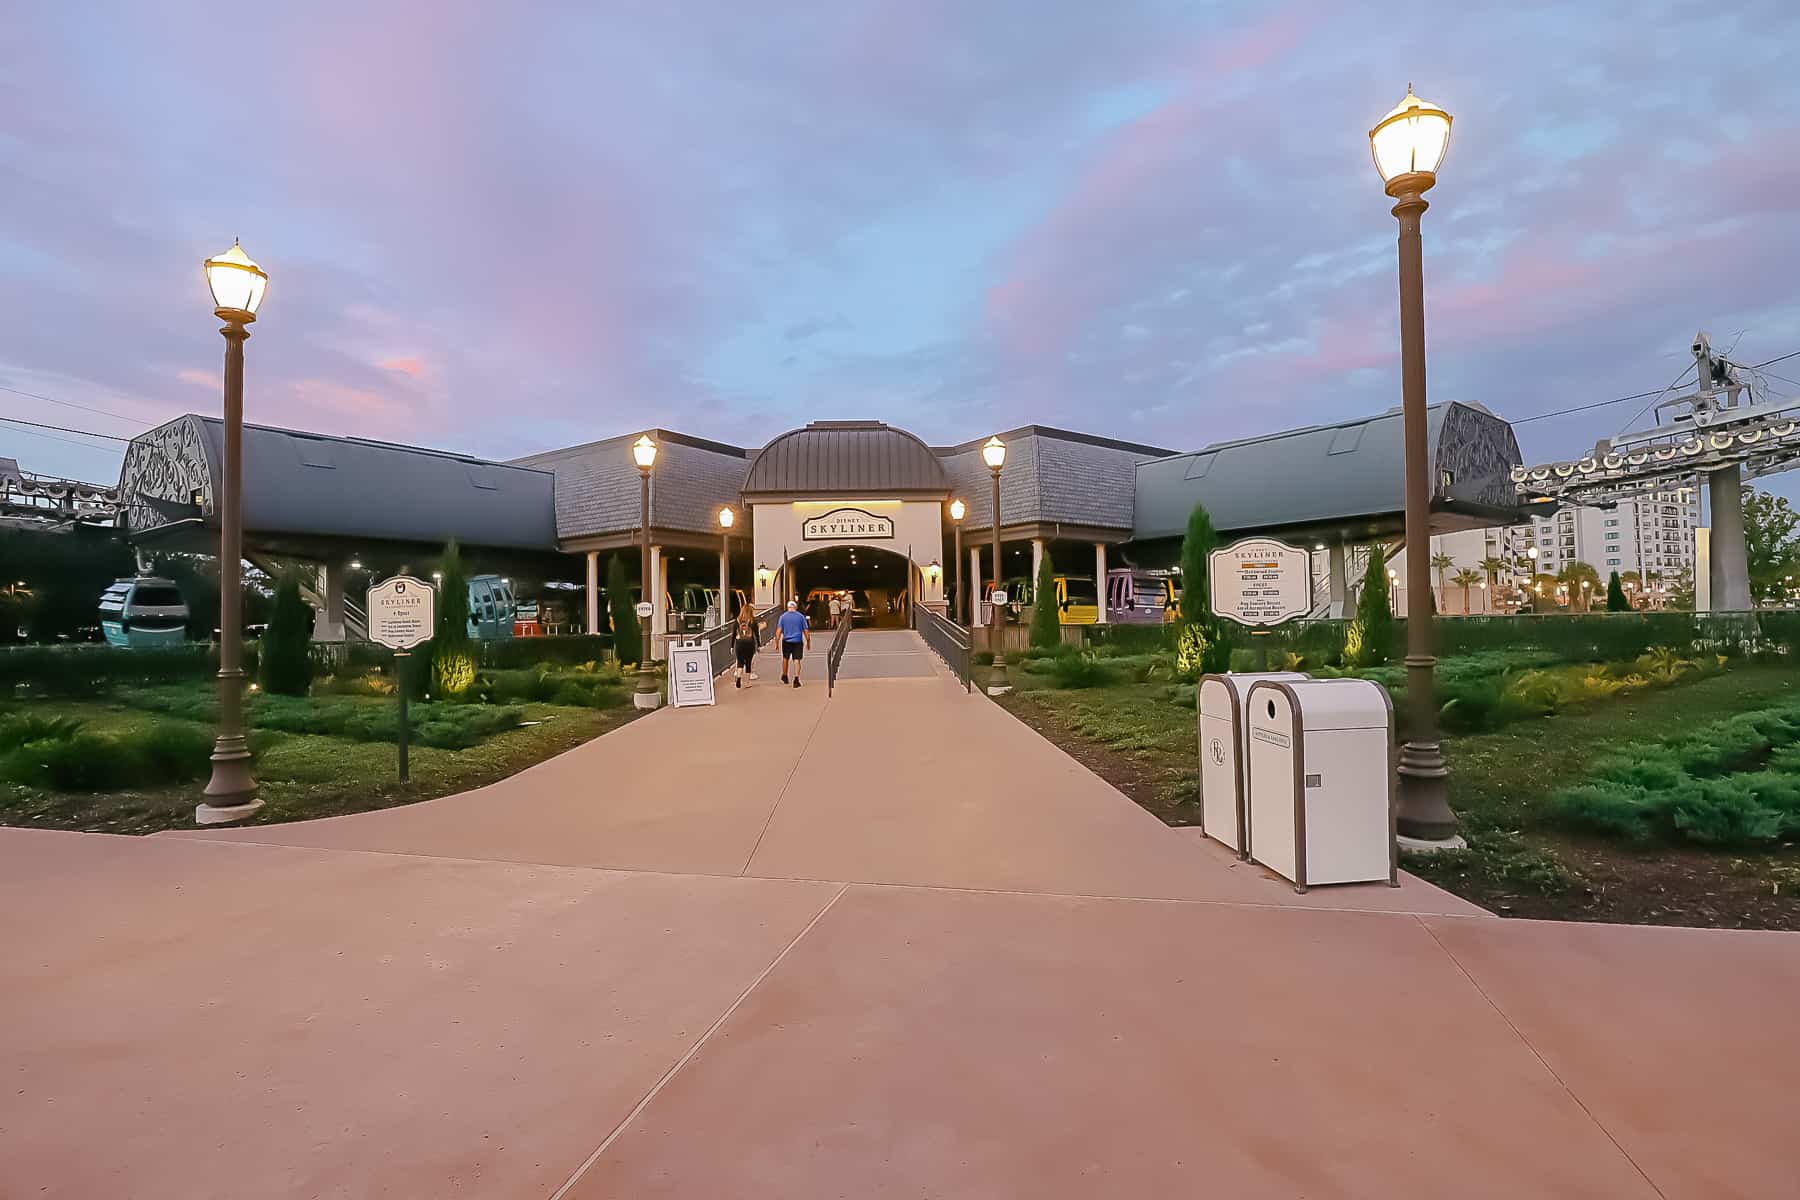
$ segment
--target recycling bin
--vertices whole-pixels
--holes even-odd
[[[1251,858],[1293,882],[1298,893],[1313,885],[1386,880],[1397,887],[1392,703],[1384,688],[1360,678],[1255,682],[1246,694],[1249,841]]]
[[[1303,680],[1311,677],[1299,672],[1267,672],[1261,673],[1207,674],[1200,679],[1197,695],[1201,832],[1247,858],[1250,854],[1246,813],[1247,791],[1244,706],[1247,693],[1255,682]]]

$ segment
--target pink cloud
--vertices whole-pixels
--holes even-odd
[[[191,367],[179,369],[176,373],[176,378],[181,382],[198,387],[215,388],[221,386],[221,374]]]
[[[414,379],[420,378],[425,373],[425,366],[421,359],[415,356],[403,356],[384,360],[377,363],[381,368],[403,374]]]

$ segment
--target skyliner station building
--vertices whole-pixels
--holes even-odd
[[[1379,415],[1185,451],[1035,425],[1001,431],[1000,570],[992,562],[993,483],[981,450],[989,435],[941,447],[880,421],[818,421],[751,448],[654,428],[648,531],[654,594],[677,597],[690,585],[750,592],[759,609],[824,588],[869,597],[874,623],[917,603],[979,625],[969,581],[1036,579],[1036,565],[1048,553],[1058,573],[1088,582],[1104,598],[1107,575],[1174,568],[1191,509],[1203,503],[1223,538],[1267,533],[1319,552],[1317,615],[1341,615],[1349,601],[1351,548],[1399,538],[1403,527],[1402,420],[1397,408]],[[623,555],[631,583],[640,585],[640,475],[630,448],[642,431],[504,462],[397,444],[250,425],[245,430],[242,505],[246,558],[317,564],[321,625],[338,636],[358,636],[360,621],[344,582],[364,561],[421,570],[454,538],[475,570],[508,575],[530,596],[533,582],[558,585],[573,601],[570,633],[607,628],[601,594],[609,555]],[[216,553],[223,444],[219,419],[187,414],[134,438],[126,453],[119,490],[120,520],[139,549]],[[1522,461],[1511,426],[1480,406],[1454,402],[1429,409],[1433,533],[1513,523],[1523,519],[1511,473]],[[672,633],[669,604],[656,604],[653,633]],[[1099,623],[1123,616],[1100,603]]]

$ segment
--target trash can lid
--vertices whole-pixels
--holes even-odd
[[[1392,705],[1385,689],[1373,681],[1353,678],[1309,679],[1288,683],[1298,702],[1300,723],[1307,732],[1317,731],[1378,728],[1392,729]]]

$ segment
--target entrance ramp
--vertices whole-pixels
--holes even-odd
[[[938,672],[931,654],[918,634],[908,630],[855,629],[851,632],[837,675],[838,680],[914,679],[933,678]]]

